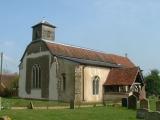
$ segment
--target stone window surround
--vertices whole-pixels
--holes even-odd
[[[99,93],[99,85],[100,77],[96,75],[97,76],[94,76],[92,83],[92,87],[93,95],[98,95]]]
[[[34,64],[32,68],[32,83],[31,81],[32,85],[32,89],[41,89],[41,83],[42,85],[41,80],[41,70],[40,65],[36,64]]]

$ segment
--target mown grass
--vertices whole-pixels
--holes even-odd
[[[132,110],[130,110],[120,107],[96,107],[92,108],[86,108],[72,109],[68,109],[50,110],[4,110],[0,112],[0,116],[8,115],[9,116],[14,120],[136,120],[136,111]]]
[[[28,99],[14,98],[2,98],[2,105],[4,108],[9,107],[7,108],[14,107],[24,107],[28,106],[30,102],[32,102],[34,106],[39,106],[37,107],[46,106],[65,106],[69,104],[67,103],[56,101],[41,100]]]
[[[48,110],[28,110],[30,109],[22,110],[15,110],[5,109],[1,111],[0,112],[0,116],[8,115],[9,116],[13,119],[11,120],[65,120],[90,120],[136,120],[136,110],[128,110],[127,108],[123,108],[116,104],[117,105],[109,105],[109,104],[105,107],[96,107],[84,108],[68,109]],[[33,102],[34,106],[58,106],[69,105],[69,104],[61,102],[54,101],[40,100],[31,100],[15,98],[2,98],[2,106],[9,104],[11,104],[8,106],[21,106],[26,107],[29,103],[31,101]],[[153,97],[150,97],[149,100],[150,105],[150,109],[153,111],[155,111],[157,98]]]

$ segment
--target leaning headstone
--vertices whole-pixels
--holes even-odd
[[[29,109],[34,109],[33,103],[31,101],[27,107]]]
[[[70,103],[70,109],[74,109],[75,108],[75,104],[74,100],[71,100]]]
[[[156,111],[160,111],[160,101],[157,101],[156,104]]]
[[[149,109],[149,101],[147,99],[143,99],[141,100],[140,101],[140,108],[143,109]]]
[[[122,107],[127,107],[128,106],[128,102],[127,98],[122,98]]]
[[[1,118],[0,116],[0,120],[11,120],[11,118],[7,116],[2,116]]]
[[[128,109],[137,109],[137,97],[133,95],[132,95],[128,97]]]
[[[137,109],[136,118],[139,119],[144,119],[148,111],[148,109]]]

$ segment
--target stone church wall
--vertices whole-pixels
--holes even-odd
[[[77,65],[75,68],[75,99],[74,99],[76,103],[82,102],[84,98],[84,96],[83,96],[85,91],[83,91],[84,89],[83,90],[84,78],[83,80],[84,76],[84,70],[83,72],[84,65]]]
[[[75,87],[75,67],[77,64],[77,63],[67,60],[60,58],[58,58],[59,68],[57,78],[58,76],[58,98],[60,101],[64,101],[68,102],[74,99]],[[62,74],[65,74],[66,78],[66,86],[64,91],[62,88],[63,86],[62,85],[63,79]]]
[[[49,97],[49,66],[50,54],[47,50],[46,52],[44,51],[45,52],[33,53],[28,55],[26,54],[23,59],[23,61],[20,66],[20,72],[19,89],[19,96],[23,98],[31,98],[44,99],[48,99]],[[42,72],[42,89],[32,89],[31,86],[31,72],[32,66],[35,64],[40,64]]]
[[[91,66],[87,66],[85,67],[84,68],[84,92],[85,90],[84,95],[84,101],[87,102],[102,102],[103,98],[103,85],[106,80],[106,79],[108,76],[110,69],[108,68],[97,67]],[[99,86],[99,94],[97,95],[93,95],[93,87],[92,83],[93,79],[95,76],[99,76],[100,77]]]
[[[49,98],[49,55],[42,55],[44,56],[40,56],[35,58],[31,57],[33,58],[27,58],[26,65],[27,63],[26,72],[26,90],[27,94],[34,94],[33,91],[35,92],[36,91],[40,91],[41,95],[39,95],[43,98],[47,98],[45,99]],[[42,84],[41,89],[33,89],[31,85],[33,84],[31,83],[32,77],[32,67],[36,64],[40,65],[41,71],[41,78],[42,82],[41,80]],[[39,93],[37,92],[36,92],[37,94]]]
[[[56,60],[55,62],[53,57],[51,57],[50,66],[49,71],[50,69],[50,73],[49,77],[50,75],[49,86],[49,99],[52,100],[58,100],[58,78],[56,70],[57,69],[57,65]]]

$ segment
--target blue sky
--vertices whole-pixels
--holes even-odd
[[[61,43],[65,43],[78,46],[95,49],[95,50],[104,51],[107,53],[111,53],[118,54],[124,56],[126,52],[129,58],[138,66],[140,66],[146,74],[150,70],[155,68],[160,69],[160,53],[159,55],[160,47],[160,0],[0,0],[0,51],[4,51],[4,68],[14,72],[18,71],[18,67],[19,61],[27,45],[31,42],[32,32],[31,26],[32,26],[42,20],[43,16],[48,21],[53,24],[57,26],[56,33],[56,41]]]

